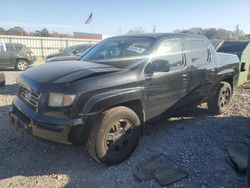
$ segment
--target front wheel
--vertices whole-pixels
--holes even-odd
[[[221,114],[225,112],[228,108],[231,101],[232,95],[232,88],[230,84],[226,82],[221,82],[221,85],[219,90],[213,99],[208,102],[208,108],[210,111],[211,112],[215,114]]]
[[[116,107],[108,110],[102,113],[100,119],[92,122],[92,129],[89,138],[87,142],[87,149],[90,156],[99,162],[103,163],[107,165],[115,165],[124,161],[130,156],[135,149],[138,143],[141,133],[140,120],[137,115],[134,111],[126,107]]]
[[[15,66],[18,71],[24,71],[28,68],[29,64],[27,60],[21,59],[17,61],[16,66]]]

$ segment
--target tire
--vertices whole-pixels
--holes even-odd
[[[16,70],[20,71],[24,71],[27,70],[28,66],[29,68],[29,64],[27,60],[23,59],[19,59],[18,61],[17,59],[17,62],[15,66]]]
[[[136,113],[132,110],[126,107],[118,107],[112,108],[102,113],[98,119],[98,120],[91,120],[92,128],[87,143],[87,150],[90,156],[97,161],[104,164],[109,165],[115,165],[120,163],[126,160],[133,152],[138,144],[140,138],[141,132],[140,120]]]
[[[214,97],[213,99],[208,102],[208,108],[211,113],[218,115],[223,113],[227,110],[229,105],[231,101],[232,95],[232,88],[230,84],[226,82],[221,82],[221,84],[220,88],[217,93]]]

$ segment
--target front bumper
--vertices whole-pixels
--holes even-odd
[[[9,114],[10,120],[16,127],[21,128],[26,130],[33,135],[37,137],[41,138],[60,143],[68,144],[72,144],[71,143],[68,138],[70,133],[71,128],[74,126],[82,125],[83,123],[82,119],[81,118],[77,119],[61,119],[53,117],[46,116],[41,113],[37,112],[32,108],[17,97],[14,100],[12,105],[9,111]]]

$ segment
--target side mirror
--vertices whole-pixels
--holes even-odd
[[[241,66],[240,71],[243,72],[247,70],[246,67],[246,63],[245,62],[241,62]]]
[[[152,61],[154,62],[149,63],[145,69],[145,73],[148,75],[153,75],[154,72],[169,72],[170,70],[170,65],[169,61],[161,59],[157,60]]]

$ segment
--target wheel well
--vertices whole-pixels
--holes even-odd
[[[226,82],[230,84],[231,86],[232,91],[233,89],[233,78],[229,77],[230,78],[226,78],[220,81],[222,82]]]
[[[20,60],[24,60],[28,62],[28,64],[30,64],[29,60],[25,58],[18,58],[17,60],[16,58],[16,63]]]
[[[71,129],[70,133],[68,137],[69,141],[75,144],[81,144],[85,143],[88,137],[92,127],[90,127],[91,123],[90,122],[99,117],[97,113],[96,115],[90,116],[85,119],[85,126],[79,125],[71,128]],[[135,112],[138,116],[140,120],[142,125],[144,125],[144,119],[145,121],[143,107],[141,101],[139,100],[133,100],[127,102],[121,103],[111,106],[108,107],[102,110],[103,111],[108,110],[108,109],[120,106],[123,106],[129,108]],[[142,136],[143,134],[143,127],[145,126],[142,126]]]
[[[124,106],[131,109],[132,110],[137,114],[140,119],[140,120],[143,124],[145,119],[144,116],[144,112],[142,104],[140,100],[134,100],[130,101],[122,103],[117,104],[113,106],[111,106],[106,109],[105,110],[116,107],[120,106]]]

